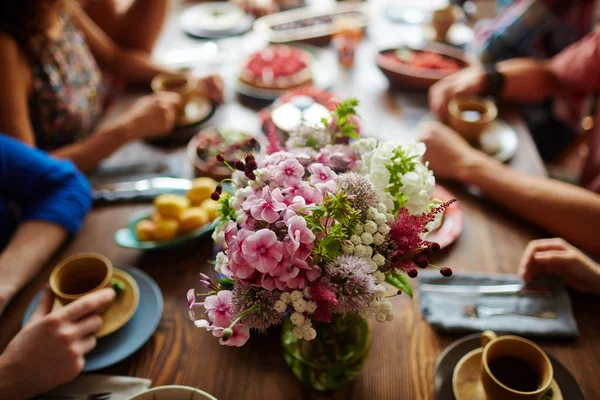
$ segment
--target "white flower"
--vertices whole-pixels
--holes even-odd
[[[221,273],[222,269],[223,266],[227,265],[229,261],[228,258],[224,252],[219,252],[216,257],[215,262],[215,271],[219,273]]]
[[[300,313],[305,312],[306,310],[306,306],[307,302],[304,299],[300,298],[300,299],[293,301],[293,306],[295,310],[296,311]]]
[[[305,308],[307,313],[314,313],[317,307],[317,306],[316,302],[310,301],[308,301],[306,306]]]
[[[378,228],[377,224],[373,221],[367,221],[364,226],[365,232],[370,233],[368,234],[373,234],[377,232]]]
[[[375,284],[380,284],[384,282],[385,280],[385,274],[382,272],[380,271],[376,271],[372,274]]]
[[[404,174],[401,179],[402,185],[401,192],[407,196],[406,209],[412,214],[419,214],[425,212],[429,206],[429,202],[435,186],[435,179],[432,172],[422,164],[418,163],[414,166],[414,171]]]
[[[374,245],[379,246],[383,245],[385,241],[385,237],[380,233],[378,232],[373,235],[373,241]]]
[[[361,223],[357,223],[355,227],[355,231],[357,235],[361,235],[364,231],[364,228],[362,224]]]
[[[291,293],[291,301],[294,302],[303,298],[302,293],[301,291],[295,290]]]
[[[354,251],[354,255],[358,257],[364,257],[366,258],[368,253],[367,252],[367,248],[371,248],[363,245],[356,245]]]
[[[373,253],[373,248],[369,246],[364,246],[365,248],[366,253],[365,253],[364,257],[370,259],[372,257]]]
[[[385,286],[379,284],[375,286],[374,291],[374,296],[376,299],[380,299],[384,298],[385,294],[386,294],[386,290]]]
[[[386,236],[389,234],[390,228],[388,225],[382,225],[378,227],[378,232],[383,235]]]
[[[355,150],[361,155],[371,151],[377,146],[377,140],[374,138],[365,138],[355,141],[350,144],[350,147]]]
[[[385,214],[386,213],[377,213],[377,214],[373,220],[379,226],[386,224],[387,224],[387,218]]]
[[[366,214],[367,219],[371,220],[375,220],[376,218],[379,213],[375,207],[369,207]]]
[[[413,142],[403,143],[402,148],[405,154],[409,157],[413,157],[418,158],[422,157],[425,153],[426,151],[426,147],[424,143],[420,142],[412,141]]]
[[[288,303],[290,302],[290,293],[286,292],[282,292],[284,293],[281,293],[279,300],[287,304]]]
[[[376,206],[377,210],[381,213],[384,213],[384,215],[387,211],[387,207],[382,203],[378,203]]]
[[[377,267],[381,267],[381,266],[385,265],[386,260],[384,256],[380,254],[374,254],[372,258],[373,262],[375,263]]]
[[[295,312],[291,314],[290,319],[292,323],[296,326],[302,326],[305,320],[305,317],[301,314],[297,312]]]
[[[361,235],[361,240],[363,245],[369,246],[369,245],[373,244],[374,239],[372,234],[366,232]]]
[[[347,255],[351,255],[353,254],[355,249],[354,244],[350,243],[347,243],[342,245],[342,252]]]
[[[295,327],[293,330],[293,334],[296,339],[303,339],[303,333],[304,333],[302,329],[298,327]]]
[[[350,240],[354,246],[358,246],[361,245],[362,242],[359,236],[355,235],[352,235],[350,238]]]
[[[306,299],[310,299],[311,298],[310,289],[311,288],[307,287],[302,290],[303,297]]]
[[[282,313],[286,311],[287,306],[285,302],[281,300],[277,300],[274,305],[274,308],[276,312]]]
[[[221,245],[225,244],[225,239],[224,235],[227,225],[226,223],[220,223],[220,224],[216,226],[211,236],[213,241],[217,244]]]
[[[316,330],[312,327],[305,330],[304,331],[304,337],[303,335],[304,340],[310,341],[316,338]]]
[[[248,217],[248,215],[241,209],[239,209],[235,211],[235,215],[236,221],[239,225],[243,224],[247,221]]]

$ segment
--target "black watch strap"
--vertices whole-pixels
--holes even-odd
[[[484,68],[486,80],[487,82],[486,95],[490,95],[495,97],[499,97],[503,91],[504,87],[505,79],[503,74],[497,70],[495,64],[487,64]]]

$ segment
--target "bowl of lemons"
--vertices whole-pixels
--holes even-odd
[[[218,214],[217,209],[218,203],[210,198],[217,186],[217,182],[211,178],[203,177],[194,179],[189,190],[180,194],[161,194],[154,199],[152,208],[140,211],[131,215],[127,227],[116,231],[114,238],[116,243],[122,247],[143,250],[150,250],[168,248],[184,244],[213,231],[213,223]]]

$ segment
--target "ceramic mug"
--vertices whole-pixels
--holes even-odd
[[[449,117],[449,125],[468,141],[473,142],[478,142],[481,136],[488,126],[497,118],[498,110],[495,104],[490,99],[482,99],[474,97],[458,97],[450,101],[448,105]],[[473,115],[477,118],[467,118]]]
[[[448,32],[452,26],[455,22],[456,18],[452,7],[447,7],[447,8],[434,11],[432,15],[432,25],[435,31],[436,42],[437,41],[441,42],[445,41]]]
[[[185,108],[191,97],[195,94],[198,83],[196,79],[186,72],[182,72],[180,73],[162,73],[155,76],[151,83],[152,90],[156,93],[163,92],[173,92],[178,93],[182,98],[181,108],[178,111],[180,119],[185,114]]]
[[[111,261],[102,255],[94,253],[80,253],[67,258],[60,262],[54,269],[51,274],[49,283],[51,289],[56,297],[63,306],[87,294],[107,287],[111,287],[111,283],[113,275],[113,267]]]
[[[553,379],[553,368],[550,360],[543,350],[533,342],[518,336],[497,336],[493,331],[485,331],[482,335],[482,346],[483,350],[482,357],[481,378],[484,390],[489,400],[540,400],[549,388]],[[521,385],[532,386],[532,390],[519,390],[507,385],[510,375],[522,380]],[[524,381],[531,378],[536,381]],[[523,373],[530,370],[531,374]],[[500,367],[498,363],[505,364]],[[507,376],[502,377],[500,373]]]

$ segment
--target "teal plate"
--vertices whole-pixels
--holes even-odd
[[[201,237],[215,230],[213,222],[207,224],[188,234],[177,236],[171,240],[159,241],[139,241],[135,232],[135,227],[139,221],[150,218],[154,212],[153,208],[133,213],[129,220],[128,227],[117,231],[114,236],[115,242],[121,247],[148,251],[153,250],[167,249],[183,245]]]

